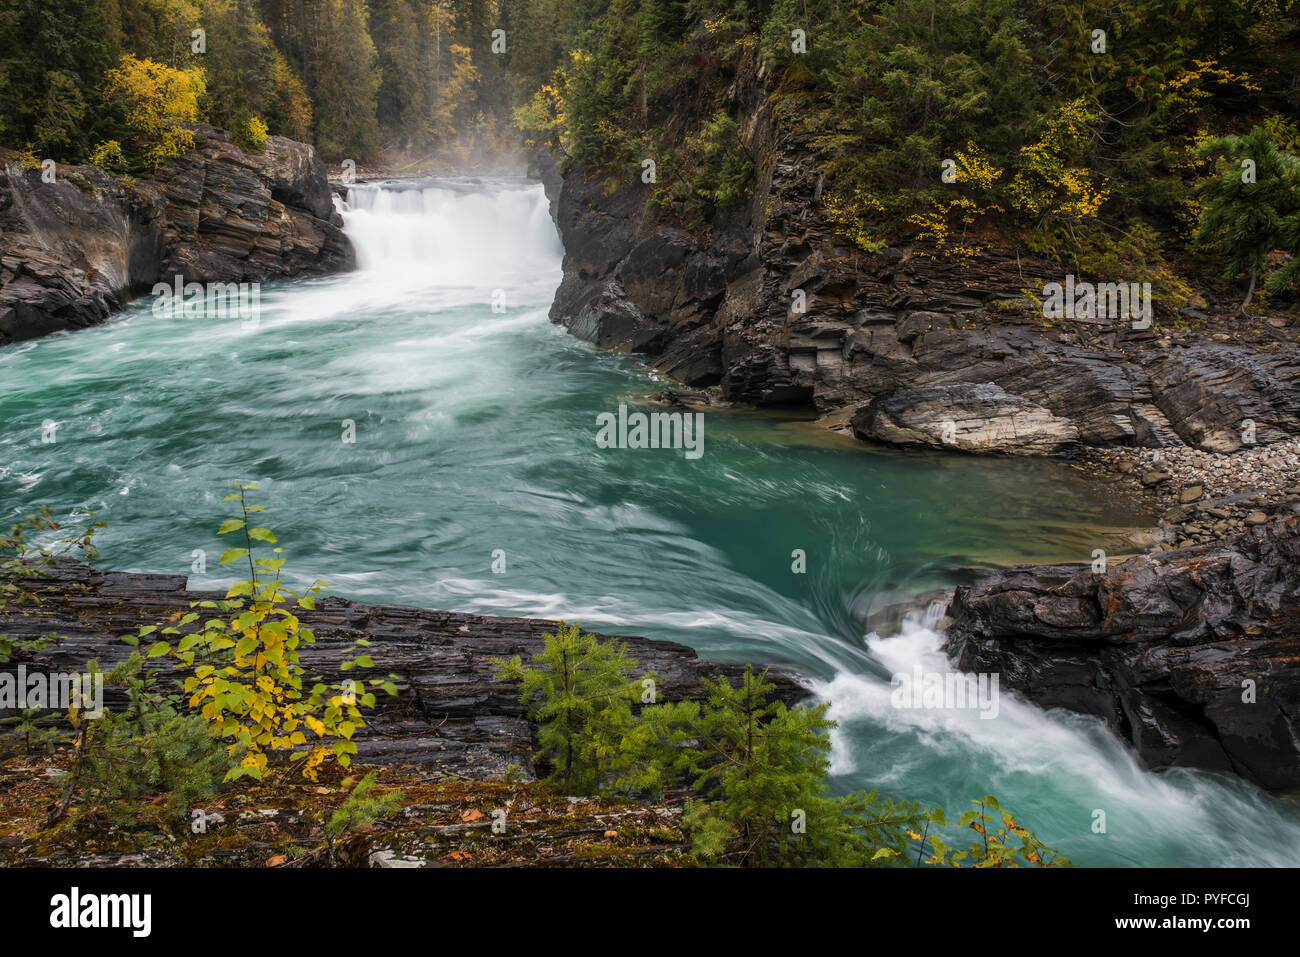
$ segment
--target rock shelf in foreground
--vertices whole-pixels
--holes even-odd
[[[525,716],[514,684],[495,681],[491,657],[520,654],[526,658],[541,647],[541,635],[554,629],[556,622],[538,619],[493,617],[360,602],[331,597],[300,617],[318,639],[302,649],[305,668],[335,682],[347,677],[337,668],[346,648],[362,637],[372,641],[373,677],[397,674],[398,696],[379,694],[365,730],[357,733],[358,761],[380,765],[415,765],[478,780],[500,779],[513,763],[526,779],[532,776],[533,727]],[[133,651],[119,636],[188,611],[192,601],[221,598],[223,594],[187,590],[186,576],[104,572],[78,562],[60,561],[52,580],[41,583],[41,603],[10,607],[0,615],[0,633],[15,639],[34,639],[56,631],[65,639],[0,669],[12,671],[21,663],[59,671],[81,671],[95,657],[106,671]],[[701,678],[742,675],[745,666],[705,662],[683,645],[637,637],[620,638],[644,671],[656,673],[659,700],[678,700],[702,695]],[[793,702],[807,695],[792,674],[774,669],[770,676],[784,701]],[[119,704],[105,688],[107,707]]]

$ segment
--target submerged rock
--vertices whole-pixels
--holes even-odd
[[[1157,767],[1180,765],[1234,772],[1265,787],[1279,789],[1300,784],[1300,522],[1294,518],[1253,529],[1232,542],[1179,549],[1133,558],[1096,575],[1089,566],[1067,565],[1016,568],[993,573],[974,585],[958,587],[949,610],[948,652],[963,671],[1000,674],[1002,683],[1042,707],[1059,707],[1099,717],[1132,744],[1145,763]]]

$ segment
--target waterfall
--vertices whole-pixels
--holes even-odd
[[[526,283],[539,273],[554,273],[562,252],[541,184],[504,180],[485,184],[358,185],[351,188],[342,207],[346,232],[357,250],[359,267],[400,285],[478,286],[507,289]]]

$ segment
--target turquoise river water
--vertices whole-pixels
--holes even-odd
[[[442,181],[355,187],[343,214],[362,266],[353,274],[263,286],[260,322],[157,316],[146,298],[107,325],[0,350],[0,520],[49,504],[64,519],[88,508],[109,525],[100,537],[103,567],[190,574],[194,588],[229,582],[216,563],[227,482],[258,480],[293,577],[322,579],[343,596],[483,613],[565,618],[595,630],[676,640],[718,659],[794,663],[833,706],[835,788],[871,788],[961,812],[972,798],[993,792],[1042,838],[1082,865],[1294,865],[1300,862],[1300,818],[1294,804],[1231,779],[1185,770],[1149,773],[1096,722],[1030,707],[1004,691],[994,720],[969,709],[899,709],[890,706],[890,674],[948,670],[933,621],[913,617],[891,636],[867,633],[869,611],[963,579],[975,568],[1029,561],[1087,561],[1098,546],[1115,552],[1142,517],[1060,463],[906,453],[868,448],[791,415],[725,410],[706,411],[703,453],[597,447],[597,414],[651,408],[646,397],[668,386],[635,358],[599,352],[546,320],[563,254],[538,184]],[[206,574],[191,572],[196,548],[209,555]],[[1097,809],[1106,811],[1106,834],[1092,832]],[[41,441],[48,422],[58,423],[53,442]],[[355,426],[355,442],[343,442],[346,419]]]

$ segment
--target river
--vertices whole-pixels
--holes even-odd
[[[1186,770],[1145,772],[1096,721],[1037,710],[1003,690],[995,719],[970,709],[899,709],[889,704],[892,673],[947,670],[934,620],[914,616],[892,635],[868,634],[867,616],[881,606],[966,579],[978,568],[1023,561],[1089,561],[1094,548],[1122,549],[1127,531],[1146,518],[1061,463],[902,452],[865,447],[792,414],[714,408],[704,413],[704,451],[598,447],[597,415],[653,408],[648,397],[671,386],[634,358],[599,352],[546,320],[563,254],[539,185],[522,181],[444,181],[356,187],[343,214],[361,266],[352,274],[262,286],[258,323],[157,315],[146,297],[107,325],[18,345],[0,352],[0,519],[49,504],[62,519],[89,508],[109,525],[100,537],[102,567],[189,574],[195,588],[233,581],[216,563],[228,482],[258,480],[292,578],[321,578],[343,596],[481,613],[565,618],[596,630],[675,640],[717,659],[795,663],[833,705],[835,789],[865,788],[945,806],[953,818],[981,794],[994,793],[1043,839],[1082,865],[1293,865],[1300,861],[1300,821],[1292,804],[1232,779]],[[197,551],[206,556],[206,572],[193,571]]]

